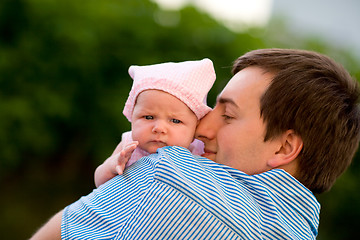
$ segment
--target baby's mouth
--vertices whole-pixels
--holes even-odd
[[[154,144],[167,146],[166,142],[159,140],[152,140],[149,142]]]

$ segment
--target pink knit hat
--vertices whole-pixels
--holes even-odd
[[[204,59],[199,61],[190,61],[175,63],[172,62],[145,66],[131,66],[129,69],[129,73],[133,80],[133,85],[123,111],[123,113],[131,123],[131,118],[137,97],[142,91],[152,89],[164,91],[176,97],[183,102],[194,112],[198,119],[200,119],[212,109],[206,105],[206,99],[208,91],[211,89],[216,77],[212,61],[209,59]]]

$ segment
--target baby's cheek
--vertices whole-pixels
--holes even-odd
[[[188,148],[193,141],[194,139],[195,138],[191,135],[192,136],[184,136],[180,144],[181,147]]]

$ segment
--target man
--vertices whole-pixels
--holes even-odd
[[[346,170],[358,146],[360,127],[359,92],[358,85],[342,67],[323,55],[301,50],[265,49],[249,52],[235,61],[233,69],[234,76],[219,95],[215,109],[202,119],[197,129],[196,137],[205,143],[205,158],[194,156],[182,147],[165,147],[156,154],[141,159],[133,165],[122,175],[114,178],[56,215],[35,235],[32,239],[59,239],[61,222],[61,235],[65,239],[216,239],[316,239],[320,207],[313,193],[320,193],[331,188],[338,176]]]

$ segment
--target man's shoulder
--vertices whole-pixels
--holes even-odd
[[[154,171],[154,180],[163,183],[189,198],[201,204],[207,202],[206,206],[212,206],[217,201],[225,201],[225,198],[232,198],[237,199],[239,194],[244,189],[240,182],[227,170],[225,166],[212,161],[206,158],[191,154],[191,152],[185,148],[173,146],[174,147],[166,147],[158,150],[158,161]],[[208,200],[204,201],[204,196]]]
[[[156,165],[155,174],[157,178],[164,177],[168,174],[172,178],[176,177],[181,178],[193,179],[194,180],[205,177],[210,178],[219,175],[223,177],[227,176],[232,178],[229,174],[223,167],[223,165],[215,163],[215,162],[203,157],[197,155],[193,155],[188,149],[182,147],[174,146],[170,146],[158,149],[158,155],[156,161],[155,159]]]

